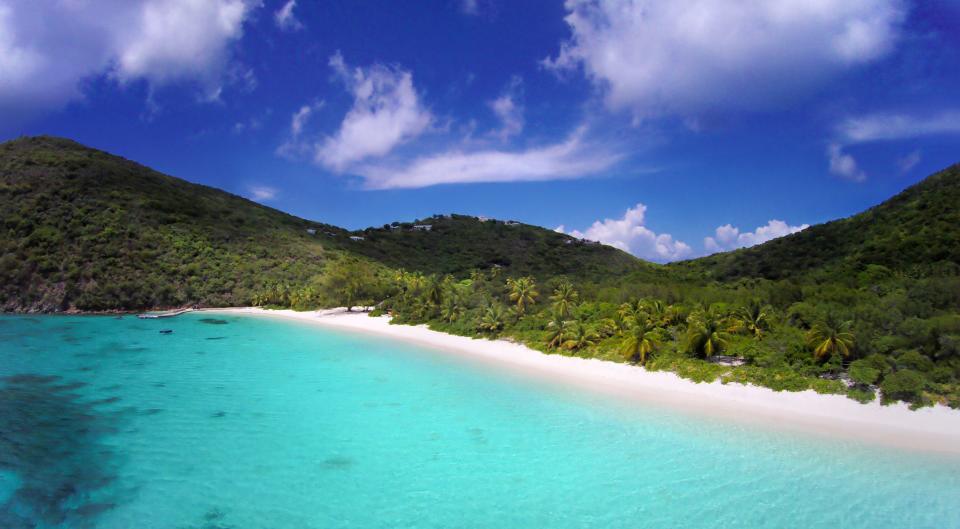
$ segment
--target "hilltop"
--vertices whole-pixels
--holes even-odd
[[[872,266],[915,275],[957,274],[960,258],[960,163],[930,176],[877,206],[847,218],[813,226],[800,232],[773,240],[757,246],[669,265],[672,270],[685,273],[701,274],[708,278],[726,281],[744,278],[763,278],[773,280],[811,276],[836,279],[854,276]]]

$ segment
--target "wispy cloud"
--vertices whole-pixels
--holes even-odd
[[[829,171],[833,174],[854,182],[861,182],[865,181],[867,177],[865,172],[860,169],[855,159],[852,155],[848,154],[843,151],[843,146],[837,143],[832,143],[828,145],[827,152],[829,167]]]
[[[511,80],[500,96],[488,103],[490,108],[501,122],[501,128],[493,132],[493,135],[504,141],[521,133],[525,125],[524,114],[524,108],[521,102],[523,87],[522,79],[518,76],[513,76]]]
[[[479,14],[479,0],[460,0],[459,3],[461,12],[468,15],[475,15]]]
[[[915,115],[900,113],[878,113],[864,116],[848,118],[837,127],[841,137],[847,143],[862,143],[887,140],[895,140],[943,134],[960,134],[960,110],[947,110],[938,113],[923,115]]]
[[[902,158],[898,159],[897,164],[901,173],[907,173],[917,165],[921,160],[921,151],[918,149],[911,152]]]
[[[272,187],[255,185],[248,187],[249,198],[255,201],[262,202],[273,200],[278,196],[278,190]]]
[[[294,10],[298,1],[294,0],[289,0],[279,8],[274,14],[274,20],[276,25],[283,30],[290,31],[294,31],[302,29],[303,25],[294,14]]]
[[[585,128],[580,127],[563,142],[516,151],[496,150],[463,151],[454,150],[417,158],[406,164],[369,164],[358,168],[355,172],[364,177],[367,189],[418,188],[442,184],[452,184],[492,182],[541,181],[579,178],[597,173],[609,168],[623,158],[623,154],[604,146],[584,141]]]
[[[596,241],[616,247],[644,259],[660,262],[679,260],[693,255],[692,248],[684,242],[676,240],[669,234],[657,234],[645,226],[646,205],[639,203],[635,206],[627,209],[622,218],[598,220],[584,231],[574,230],[567,231],[563,225],[554,230],[576,237]]]

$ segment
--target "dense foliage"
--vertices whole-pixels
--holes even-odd
[[[510,338],[546,352],[644,364],[648,369],[673,371],[692,380],[752,383],[780,390],[796,391],[810,389],[824,393],[842,393],[861,401],[872,401],[878,393],[885,403],[902,399],[917,406],[941,403],[960,408],[960,276],[915,278],[886,274],[875,264],[859,286],[808,285],[796,291],[796,299],[772,295],[779,286],[762,282],[685,289],[668,300],[653,297],[631,298],[604,295],[604,291],[582,292],[566,278],[556,277],[540,285],[531,277],[504,278],[498,270],[475,271],[466,278],[398,272],[392,282],[381,280],[380,291],[388,295],[380,309],[392,312],[396,323],[426,323],[438,330],[461,335]]]
[[[22,139],[0,144],[0,307],[8,311],[105,310],[202,304],[207,305],[243,305],[251,303],[252,295],[266,284],[300,281],[321,273],[328,257],[336,255],[305,230],[331,231],[337,229],[302,220],[224,192],[166,176],[118,157],[84,147],[69,140],[43,137]]]
[[[696,381],[751,382],[778,390],[844,393],[859,400],[907,401],[917,406],[938,403],[960,405],[960,166],[932,176],[873,209],[752,248],[666,266],[647,264],[615,249],[527,225],[451,215],[354,232],[299,219],[224,192],[166,176],[126,160],[58,138],[23,138],[0,146],[0,306],[7,311],[116,310],[199,304],[214,306],[255,304],[304,310],[334,306],[377,306],[376,312],[390,311],[396,323],[426,323],[439,330],[463,335],[511,338],[546,352],[644,364],[649,369],[670,370]]]
[[[357,241],[350,248],[353,252],[367,256],[390,267],[432,273],[465,276],[475,269],[503,268],[518,276],[531,276],[542,278],[565,275],[584,281],[603,282],[630,272],[644,273],[654,270],[657,266],[639,260],[624,252],[612,247],[578,239],[549,230],[512,221],[503,221],[451,214],[431,217],[410,223],[397,222],[378,228],[370,228],[357,233],[364,240]]]

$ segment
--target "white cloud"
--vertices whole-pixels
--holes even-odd
[[[493,135],[498,137],[503,141],[522,132],[525,124],[524,115],[524,106],[517,101],[522,97],[522,79],[518,76],[513,76],[509,84],[499,97],[489,102],[488,105],[501,122],[501,128],[493,132]]]
[[[612,166],[623,156],[606,148],[587,143],[583,139],[585,129],[580,128],[563,142],[519,151],[485,150],[466,152],[455,150],[418,158],[403,166],[393,165],[368,165],[357,168],[356,173],[364,177],[368,188],[377,189],[400,188],[418,188],[441,184],[492,182],[541,181],[577,178],[597,173]]]
[[[716,228],[714,236],[704,238],[704,245],[707,252],[712,253],[731,250],[744,247],[748,247],[763,243],[773,239],[801,231],[809,227],[808,223],[797,226],[790,226],[786,222],[776,219],[768,221],[767,225],[758,227],[752,232],[741,233],[738,228],[728,224]]]
[[[260,202],[268,201],[274,199],[278,196],[278,192],[275,188],[264,186],[251,186],[248,188],[250,199]]]
[[[862,182],[866,180],[866,173],[859,168],[857,163],[853,156],[843,152],[843,146],[836,143],[832,143],[828,145],[827,152],[829,163],[829,171],[834,174],[848,180],[855,182]]]
[[[660,114],[688,114],[717,109],[756,109],[803,93],[846,68],[877,59],[894,47],[904,16],[903,0],[749,0],[734,2],[726,0],[566,0],[567,18],[573,36],[562,44],[558,56],[544,60],[543,65],[558,72],[579,69],[603,92],[610,109],[629,109],[638,117]]]
[[[914,150],[902,158],[898,159],[897,164],[901,173],[907,173],[917,165],[921,160],[921,154],[920,150]]]
[[[102,0],[95,2],[48,0],[19,1],[0,0],[0,118],[23,117],[41,111],[54,109],[82,96],[81,84],[88,78],[105,74],[123,83],[144,79],[154,87],[185,81],[197,83],[208,97],[218,94],[231,54],[231,45],[241,37],[244,23],[259,4],[259,0]]]
[[[344,171],[350,165],[368,158],[386,155],[395,147],[418,136],[428,129],[433,121],[432,113],[422,106],[414,87],[411,73],[397,68],[376,64],[366,68],[348,68],[338,51],[329,61],[331,67],[344,83],[354,98],[353,106],[345,116],[337,133],[316,147],[315,160],[334,171]]]
[[[960,110],[948,110],[932,115],[915,115],[892,113],[881,113],[847,119],[838,128],[840,134],[847,143],[862,143],[887,140],[894,140],[942,134],[955,134],[960,133]]]
[[[303,25],[294,14],[293,11],[296,6],[296,0],[287,0],[274,14],[274,19],[275,23],[280,29],[288,31],[294,31],[302,29]]]
[[[646,206],[639,202],[635,207],[627,209],[623,217],[619,219],[606,219],[602,221],[596,221],[584,231],[572,230],[566,233],[572,236],[601,242],[618,248],[641,258],[661,262],[678,260],[691,256],[693,250],[685,242],[674,240],[670,234],[657,234],[648,228],[644,226]],[[561,225],[554,230],[563,233],[565,227]]]

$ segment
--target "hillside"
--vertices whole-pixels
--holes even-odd
[[[4,236],[0,241],[0,307],[8,311],[102,310],[191,304],[231,305],[248,303],[251,293],[265,282],[291,280],[321,272],[329,250],[305,230],[322,227],[224,192],[164,175],[138,164],[64,139],[42,137],[20,139],[0,145],[0,214]]]
[[[785,279],[808,275],[851,277],[864,270],[867,265],[880,265],[892,270],[922,275],[947,273],[955,274],[960,259],[960,163],[932,175],[881,204],[854,216],[810,227],[804,231],[753,247],[670,265],[669,269],[676,272],[705,276],[723,281],[745,278]]]
[[[248,305],[256,294],[277,285],[303,285],[317,280],[329,260],[347,256],[365,256],[385,265],[430,273],[451,273],[464,276],[472,269],[500,265],[506,275],[532,274],[543,277],[567,274],[586,280],[613,279],[626,270],[645,266],[641,261],[615,249],[586,243],[534,226],[511,226],[497,222],[483,223],[469,216],[435,220],[435,231],[372,229],[356,234],[334,226],[301,219],[220,190],[171,177],[125,159],[60,138],[34,136],[0,144],[0,278],[0,309],[7,311],[42,311],[135,309],[199,304],[211,306]],[[350,235],[365,237],[364,241],[351,240]]]
[[[473,270],[502,267],[512,275],[531,275],[543,279],[559,275],[565,275],[581,281],[605,281],[619,277],[626,273],[650,269],[655,267],[613,247],[578,239],[539,227],[511,221],[501,221],[461,215],[443,215],[420,220],[412,223],[395,223],[379,228],[371,228],[355,234],[364,238],[352,245],[350,249],[392,267],[465,277]]]

